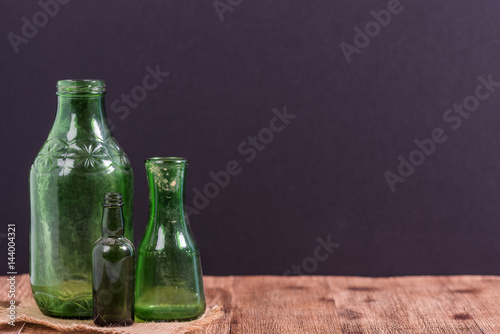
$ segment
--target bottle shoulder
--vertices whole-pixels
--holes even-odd
[[[94,243],[93,250],[94,253],[98,252],[102,253],[117,252],[123,253],[125,255],[129,255],[131,256],[135,254],[135,247],[131,241],[124,237],[117,238],[113,237],[108,238],[102,238],[98,240]]]
[[[56,172],[60,175],[67,175],[72,172],[85,173],[94,173],[103,171],[107,171],[112,167],[116,167],[126,173],[132,174],[132,167],[129,159],[114,137],[111,136],[105,139],[94,136],[80,138],[67,136],[67,138],[61,137],[50,137],[47,139],[38,153],[32,165],[32,170],[45,173],[48,172]]]
[[[139,245],[138,250],[139,253],[148,252],[161,253],[180,252],[193,255],[199,252],[196,242],[190,233],[186,233],[186,231],[176,231],[173,233],[169,233],[161,229],[148,234],[144,236]]]

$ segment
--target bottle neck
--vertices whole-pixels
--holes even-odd
[[[149,220],[149,224],[156,224],[156,226],[165,226],[169,229],[185,228],[184,207],[184,187],[185,165],[181,165],[169,166],[165,164],[157,163],[153,163],[147,166],[147,173],[149,188],[149,201],[150,205]]]
[[[97,140],[104,141],[111,136],[111,132],[108,126],[106,116],[104,95],[93,95],[87,94],[75,95],[63,94],[58,96],[58,105],[56,117],[54,124],[48,138],[57,138],[64,139],[70,142],[75,139],[83,138],[88,139],[93,138]]]
[[[102,238],[123,237],[124,235],[124,229],[123,212],[122,207],[104,207],[103,213],[102,224]]]

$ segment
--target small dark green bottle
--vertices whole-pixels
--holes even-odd
[[[128,326],[133,324],[134,320],[135,261],[135,250],[133,244],[124,236],[123,205],[122,195],[118,193],[106,193],[104,198],[102,224],[102,238],[94,243],[92,256],[93,300],[94,323],[99,326]]]

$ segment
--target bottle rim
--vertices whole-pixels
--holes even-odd
[[[186,164],[189,162],[186,158],[182,157],[152,157],[145,160],[145,163],[159,163],[178,164]]]
[[[104,199],[103,206],[106,207],[120,207],[124,206],[123,201],[123,197],[121,193],[115,192],[108,192],[104,194]]]
[[[106,94],[105,84],[104,80],[98,79],[66,79],[62,80],[58,80],[56,88],[57,88],[57,95],[63,95],[67,94],[72,95],[79,94],[102,95]]]

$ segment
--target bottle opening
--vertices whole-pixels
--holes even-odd
[[[81,94],[102,95],[106,93],[104,80],[86,79],[68,79],[66,80],[59,80],[57,83],[57,95],[64,95],[68,94],[70,95],[77,94]]]
[[[182,157],[153,157],[148,159],[147,160],[146,158],[145,163],[161,163],[180,164],[187,164],[188,162],[188,160],[186,158]]]

